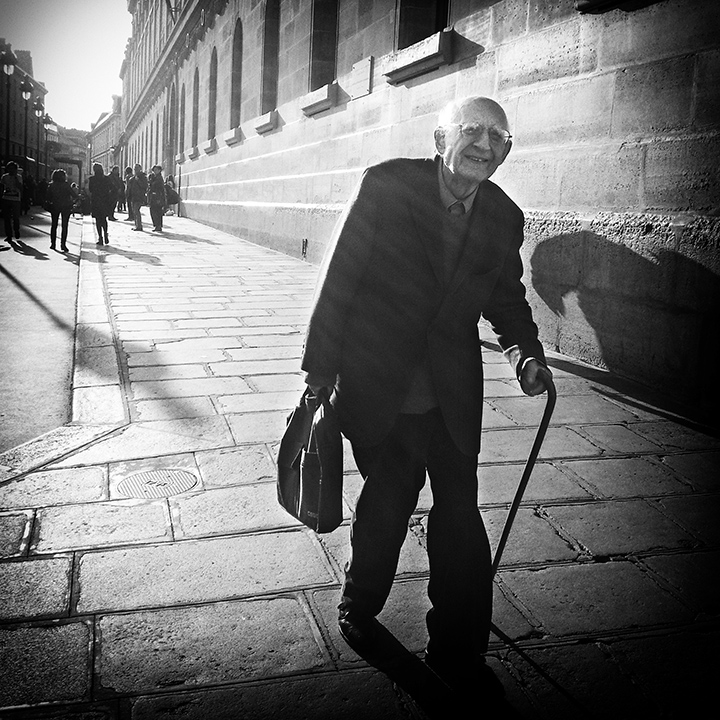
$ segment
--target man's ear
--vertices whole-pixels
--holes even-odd
[[[508,155],[512,147],[512,140],[508,140],[505,147],[500,164],[504,162]]]
[[[440,155],[444,154],[445,148],[445,131],[443,127],[438,127],[434,130],[434,134],[435,146],[437,151]]]

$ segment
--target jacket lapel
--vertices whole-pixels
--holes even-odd
[[[420,166],[415,186],[412,190],[413,196],[417,200],[413,217],[415,225],[415,234],[421,241],[438,283],[443,286],[442,209],[437,178],[437,160],[428,160]]]

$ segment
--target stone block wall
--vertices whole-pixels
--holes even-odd
[[[213,44],[219,47],[217,148],[191,159],[186,147],[175,173],[179,177],[185,215],[296,256],[306,243],[308,261],[319,262],[338,217],[364,167],[391,156],[429,156],[437,111],[452,98],[468,94],[492,95],[506,108],[514,138],[513,151],[493,179],[527,212],[526,281],[543,340],[549,347],[665,390],[679,399],[707,407],[719,398],[705,388],[708,358],[717,357],[719,221],[720,207],[720,4],[714,0],[663,0],[641,10],[590,15],[577,13],[573,0],[459,0],[451,4],[453,27],[451,62],[392,85],[386,74],[402,64],[404,51],[394,49],[396,0],[339,0],[337,79],[331,108],[307,115],[309,71],[310,3],[287,0],[280,3],[281,76],[275,129],[259,131],[262,22],[264,3],[229,0],[188,59],[177,68],[177,85],[190,90],[195,66],[201,67],[201,86]],[[232,30],[240,17],[244,28],[243,113],[240,128],[229,127]],[[190,101],[187,95],[185,138],[189,138]],[[200,102],[200,128],[207,122]],[[160,113],[164,100],[159,96],[155,112]]]

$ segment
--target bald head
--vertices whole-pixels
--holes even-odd
[[[447,104],[441,111],[438,118],[438,126],[442,127],[459,122],[462,116],[469,113],[480,113],[486,116],[495,118],[496,123],[506,130],[510,130],[506,114],[501,106],[495,101],[490,98],[479,96],[470,96],[457,99]]]

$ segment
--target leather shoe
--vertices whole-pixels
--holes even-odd
[[[341,635],[351,648],[355,649],[361,652],[371,649],[376,645],[377,639],[377,622],[374,617],[349,609],[342,609],[339,614],[338,625]]]

